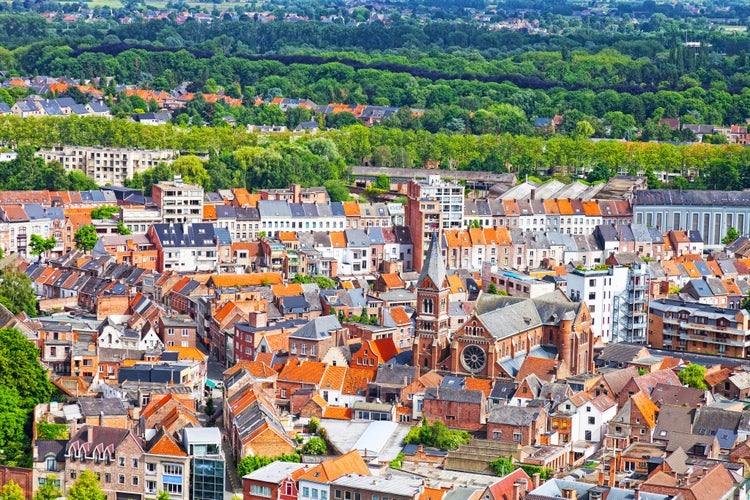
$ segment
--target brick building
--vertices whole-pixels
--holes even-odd
[[[143,450],[137,438],[127,429],[93,426],[84,426],[73,434],[68,443],[65,455],[67,480],[72,484],[84,469],[98,474],[103,491],[109,500],[142,500],[144,488],[143,483]]]
[[[505,442],[518,443],[522,446],[527,446],[539,444],[541,440],[541,436],[547,429],[548,416],[544,408],[530,407],[500,406],[492,409],[487,424],[487,435],[488,439]]]

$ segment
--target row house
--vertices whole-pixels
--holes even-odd
[[[219,251],[219,242],[213,225],[204,223],[190,224],[155,224],[150,227],[147,234],[149,239],[155,246],[158,254],[156,270],[163,272],[167,270],[190,271],[201,271],[205,272],[215,270],[217,265],[217,255]]]
[[[239,459],[248,455],[259,456],[275,456],[294,453],[295,443],[287,434],[283,426],[279,420],[272,402],[267,400],[264,394],[251,385],[247,385],[225,400],[224,407],[224,415],[225,429],[228,437],[229,445]]]
[[[233,337],[234,347],[233,351],[235,363],[243,361],[250,361],[256,359],[256,354],[261,352],[275,354],[282,351],[289,352],[289,336],[305,324],[305,320],[290,320],[278,319],[268,320],[268,315],[266,311],[254,311],[249,313],[247,321],[242,321],[234,323],[234,333]],[[273,346],[268,339],[274,338]]]
[[[114,257],[114,261],[118,264],[124,264],[150,270],[156,270],[158,258],[158,251],[155,244],[148,239],[145,234],[132,234],[128,235],[110,234],[100,236],[94,251],[98,253],[103,251]]]
[[[626,201],[585,200],[573,198],[545,199],[532,199],[491,199],[466,201],[464,207],[464,226],[477,221],[481,227],[504,227],[510,229],[519,229],[523,231],[558,231],[565,234],[576,235],[591,234],[596,226],[602,224],[630,224],[633,218],[630,204]]]

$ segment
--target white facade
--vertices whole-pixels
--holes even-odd
[[[41,150],[34,155],[43,158],[45,162],[56,161],[60,162],[67,171],[74,170],[80,170],[100,185],[109,184],[113,186],[122,186],[125,179],[132,179],[134,174],[157,166],[162,163],[170,163],[180,155],[177,151],[169,150],[151,150],[124,148],[87,147],[79,146],[58,146],[48,150]]]
[[[628,268],[621,266],[616,266],[603,270],[597,271],[575,270],[567,275],[567,293],[572,300],[586,302],[592,318],[592,328],[600,334],[602,342],[608,343],[611,339],[614,326],[614,311],[613,306],[614,298],[626,290],[628,281]]]

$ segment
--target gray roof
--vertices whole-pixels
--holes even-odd
[[[746,206],[750,205],[750,192],[746,191],[669,190],[638,190],[634,192],[633,206],[704,206],[708,207],[719,206]]]
[[[520,407],[505,405],[493,408],[489,417],[488,422],[498,424],[503,424],[517,426],[530,426],[532,422],[536,421],[543,409],[536,407]]]
[[[644,346],[626,344],[622,343],[608,343],[598,356],[598,360],[609,362],[624,363],[633,361],[645,348]]]
[[[435,286],[442,289],[446,280],[446,268],[442,257],[439,243],[437,233],[433,233],[432,239],[417,282],[420,287],[428,276]]]
[[[375,382],[377,384],[390,385],[401,385],[405,386],[411,383],[414,379],[416,375],[416,368],[413,366],[386,364],[379,365],[376,373]]]
[[[476,404],[482,404],[484,399],[482,390],[467,390],[462,388],[442,387],[429,387],[425,389],[424,400],[434,400]]]
[[[244,476],[243,479],[257,480],[265,482],[269,482],[279,484],[290,476],[294,472],[307,466],[306,464],[291,462],[286,462],[276,461],[278,462],[273,462]]]
[[[313,319],[295,332],[288,338],[312,340],[319,340],[330,337],[333,330],[338,330],[342,328],[338,318],[334,315],[325,315]]]
[[[119,398],[106,398],[84,397],[78,397],[78,405],[83,416],[100,416],[102,413],[106,416],[123,415],[127,416],[128,412],[123,403]]]
[[[258,200],[258,208],[261,218],[266,217],[291,217],[292,215],[290,207],[290,204],[285,201],[275,200]]]

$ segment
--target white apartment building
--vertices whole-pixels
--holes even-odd
[[[592,318],[592,329],[600,334],[602,342],[609,342],[615,329],[613,304],[616,296],[620,295],[626,290],[628,283],[628,268],[623,266],[615,266],[600,270],[581,270],[577,269],[567,275],[567,291],[570,298],[575,301],[581,301],[586,303]]]
[[[60,162],[66,171],[79,170],[83,172],[99,185],[123,186],[125,179],[132,179],[135,174],[157,166],[161,163],[170,163],[179,156],[179,152],[172,150],[153,150],[122,148],[88,147],[78,146],[57,146],[50,149],[40,150],[34,155],[42,158],[45,162],[56,161]]]
[[[153,224],[157,224],[162,222],[161,212],[157,210],[144,209],[143,207],[137,207],[131,208],[125,207],[121,207],[120,212],[120,219],[123,223],[124,226],[130,230],[132,234],[145,234],[150,226]]]
[[[184,184],[181,175],[176,175],[173,181],[166,181],[160,182],[152,186],[152,200],[160,208],[163,222],[167,224],[174,223],[186,223],[195,224],[203,222],[204,196],[204,191],[202,186],[195,184]]]

